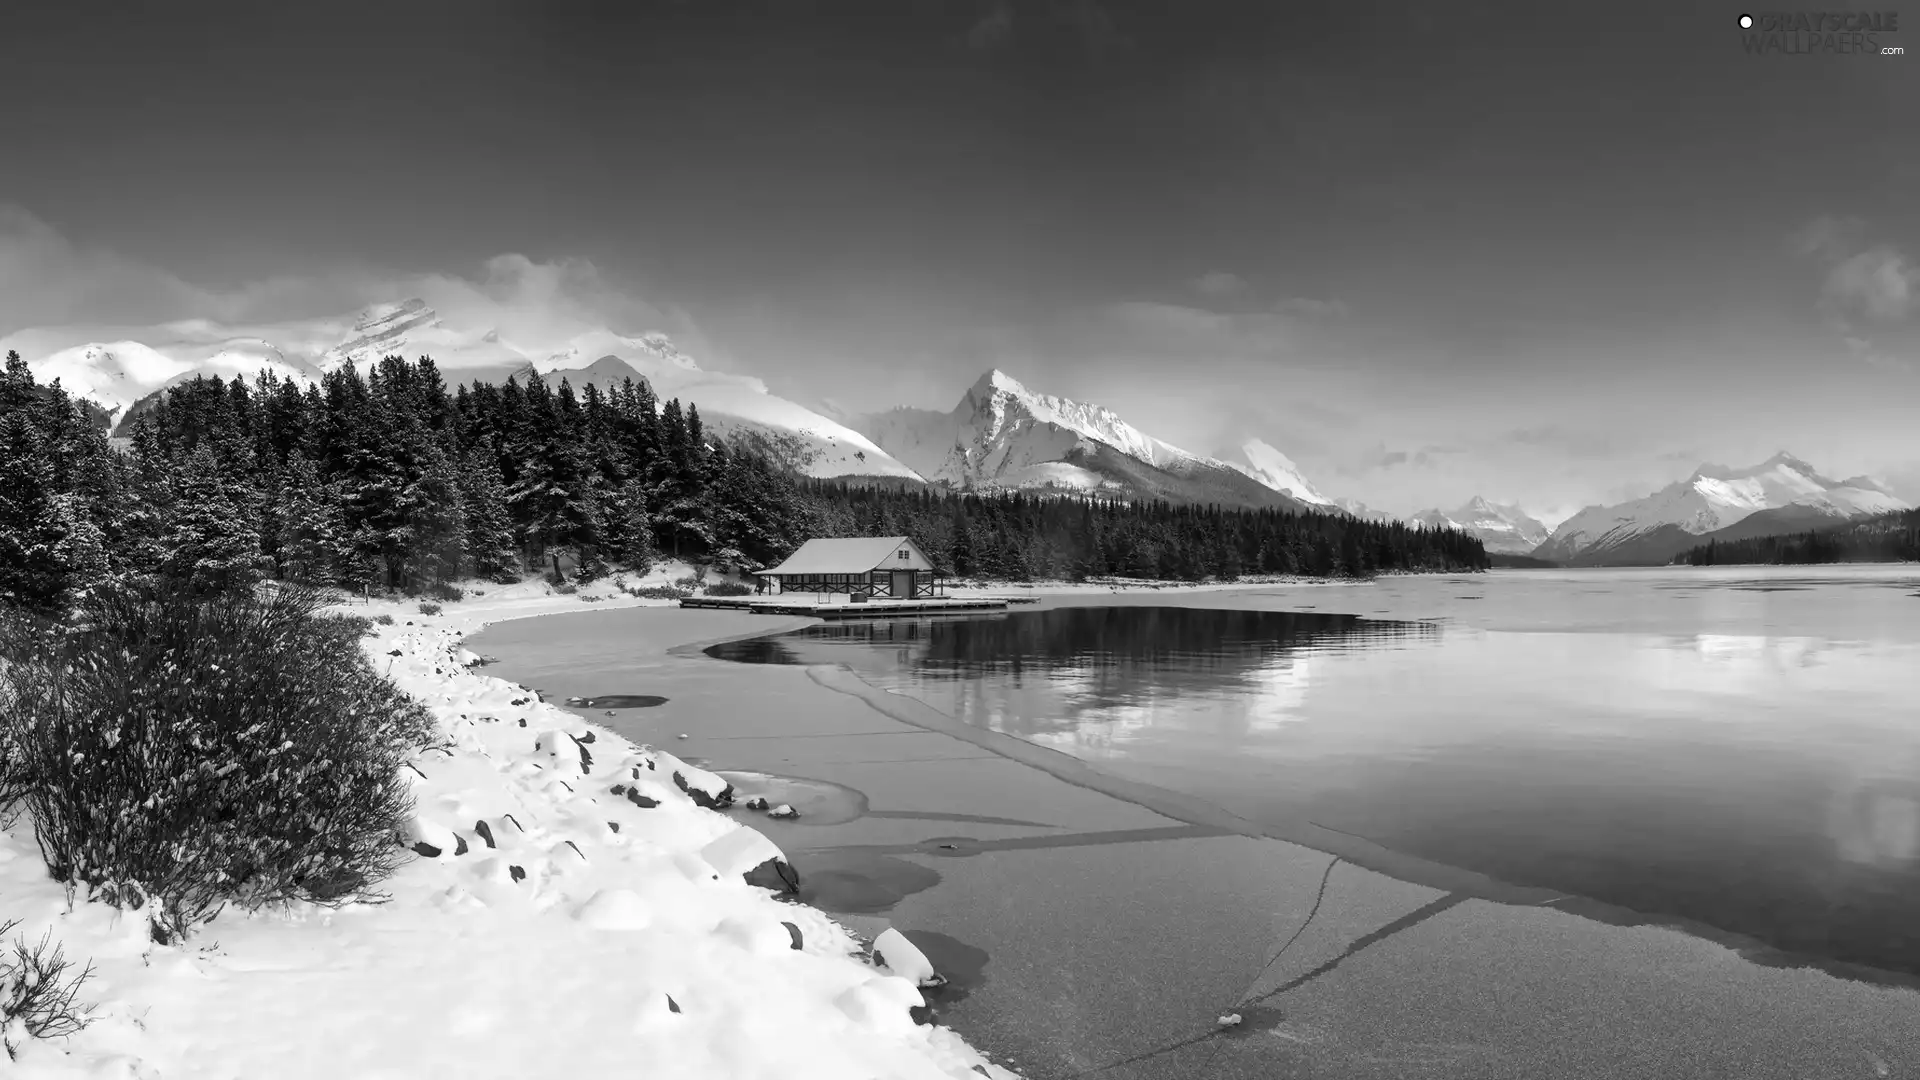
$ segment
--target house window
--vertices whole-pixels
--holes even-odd
[[[909,559],[909,551],[906,549],[901,549],[898,553],[898,559],[905,561]]]

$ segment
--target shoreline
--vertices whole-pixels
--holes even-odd
[[[0,896],[29,939],[46,930],[71,959],[96,971],[80,997],[94,1007],[94,1024],[65,1040],[27,1040],[12,1071],[26,1080],[220,1080],[269,1076],[291,1080],[449,1075],[483,1078],[612,1075],[638,1068],[664,1080],[777,1075],[1017,1080],[948,1028],[917,1023],[908,1008],[924,1004],[912,981],[861,959],[867,947],[832,917],[740,879],[747,863],[786,856],[757,831],[695,802],[725,782],[661,748],[644,746],[476,666],[462,643],[483,629],[552,615],[668,606],[615,593],[592,604],[533,582],[496,586],[426,616],[414,600],[335,605],[331,614],[392,617],[360,642],[376,668],[435,715],[443,737],[405,770],[417,804],[405,841],[417,850],[378,889],[385,899],[329,909],[300,904],[248,913],[232,908],[176,947],[149,942],[142,919],[96,903],[74,903],[46,874],[20,821],[0,830]],[[608,798],[610,783],[646,796]]]

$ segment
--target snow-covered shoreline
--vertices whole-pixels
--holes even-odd
[[[390,678],[436,713],[449,744],[417,759],[415,857],[381,887],[389,901],[334,910],[228,911],[177,948],[148,941],[142,916],[74,900],[46,874],[27,822],[17,819],[0,832],[0,910],[30,942],[49,930],[75,962],[96,968],[79,998],[95,1006],[93,1026],[66,1041],[29,1042],[10,1075],[29,1077],[250,1078],[557,1077],[640,1074],[653,1078],[1009,1078],[947,1029],[916,1024],[909,1010],[923,1001],[913,982],[863,960],[861,944],[824,914],[748,884],[741,875],[777,852],[763,836],[694,801],[725,783],[661,750],[641,748],[515,685],[462,665],[462,640],[488,623],[582,609],[672,604],[633,598],[603,582],[563,596],[537,581],[490,588],[429,617],[413,601],[343,605],[346,614],[392,617],[364,645]]]

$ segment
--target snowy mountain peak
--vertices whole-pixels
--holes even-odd
[[[439,327],[439,316],[424,301],[416,298],[393,303],[372,305],[359,313],[354,324],[340,343],[327,350],[321,361],[322,370],[332,371],[346,364],[360,365],[374,362],[387,355],[402,354],[415,332]]]
[[[359,313],[355,329],[363,331],[403,321],[421,315],[432,317],[433,313],[423,299],[410,298],[402,301],[370,305]]]
[[[1033,391],[997,368],[983,375],[969,391],[956,413],[972,413],[986,424],[986,434],[990,439],[1019,426],[1035,424],[1059,429],[1112,447],[1133,458],[1157,466],[1195,459],[1195,455],[1152,437],[1122,420],[1116,413],[1106,407]]]
[[[1389,522],[1399,520],[1393,515],[1385,511],[1373,508],[1358,500],[1342,497],[1333,499],[1332,507],[1345,514],[1361,520]]]
[[[1694,481],[1702,479],[1730,481],[1748,479],[1772,472],[1795,474],[1802,477],[1818,479],[1819,475],[1814,467],[1790,452],[1782,450],[1757,465],[1742,469],[1737,469],[1714,463],[1702,464],[1689,480]]]
[[[983,375],[974,385],[970,392],[973,396],[984,399],[991,396],[996,391],[1019,396],[1028,396],[1030,393],[1024,385],[1003,371],[996,368]]]
[[[677,374],[699,374],[702,370],[694,360],[685,354],[663,333],[651,332],[636,336],[623,335],[604,328],[577,335],[564,347],[535,362],[534,367],[543,373],[581,368],[608,357],[618,357],[636,370],[654,379],[667,374],[669,383]]]
[[[281,378],[303,383],[312,379],[315,372],[303,362],[290,359],[278,348],[259,338],[235,338],[223,340],[181,343],[162,351],[138,341],[92,342],[64,349],[28,362],[37,379],[48,383],[56,378],[70,395],[97,404],[111,419],[118,420],[135,403],[157,391],[203,374],[251,380],[266,369]]]
[[[1740,470],[1705,464],[1686,480],[1675,482],[1643,498],[1612,506],[1591,506],[1563,522],[1536,554],[1559,560],[1597,559],[1650,532],[1667,527],[1695,536],[1729,527],[1758,512],[1796,507],[1840,519],[1904,509],[1906,505],[1875,482],[1829,480],[1806,462],[1783,450],[1759,465]]]
[[[1308,503],[1329,505],[1276,449],[1255,441],[1254,459],[1238,465],[1189,452],[1143,432],[1106,407],[1035,391],[997,368],[978,377],[951,412],[905,408],[854,418],[855,426],[886,451],[930,481],[964,489],[1015,489],[1094,493],[1117,498],[1158,498],[1176,502],[1293,509]]]
[[[1890,497],[1894,495],[1892,489],[1883,481],[1869,475],[1860,475],[1839,481],[1840,486],[1868,491],[1877,492]]]
[[[1548,540],[1549,531],[1543,523],[1527,514],[1516,505],[1498,504],[1477,494],[1460,508],[1449,511],[1433,509],[1416,514],[1410,521],[1430,527],[1455,529],[1477,537],[1490,553],[1526,554]]]
[[[1254,438],[1243,443],[1238,451],[1243,461],[1228,460],[1228,465],[1272,489],[1287,494],[1299,502],[1315,506],[1336,507],[1336,503],[1316,490],[1301,474],[1297,465],[1281,451],[1260,439]]]

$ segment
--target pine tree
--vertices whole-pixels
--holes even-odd
[[[56,518],[51,466],[42,434],[26,407],[0,412],[0,602],[47,613],[58,610],[64,602],[68,582],[59,552],[63,539],[60,523]],[[15,374],[11,368],[18,354],[9,354],[9,372],[0,382],[0,399],[11,400]]]
[[[467,526],[460,479],[448,455],[441,448],[428,444],[418,453],[415,473],[405,492],[407,545],[404,554],[409,578],[415,588],[450,581],[458,577],[463,567],[467,536]]]
[[[174,587],[199,594],[249,586],[261,579],[268,568],[256,526],[259,498],[243,479],[228,475],[210,446],[202,445],[180,462],[171,483],[174,499],[165,539],[166,556],[160,570]]]
[[[111,544],[122,516],[117,471],[103,433],[64,392],[57,379],[50,386],[39,387],[18,352],[10,352],[0,378],[0,601],[56,613],[106,581],[115,570]]]
[[[656,558],[652,522],[648,512],[645,485],[640,479],[635,478],[628,481],[621,491],[618,499],[621,516],[619,561],[631,572],[644,575],[651,569]]]
[[[279,490],[277,550],[283,579],[316,586],[341,582],[352,555],[346,540],[346,529],[337,493],[323,481],[314,463],[297,451],[289,456]]]
[[[497,581],[510,581],[520,568],[521,562],[508,506],[506,485],[491,445],[484,441],[468,454],[461,472],[461,486],[466,512],[465,556],[468,571],[475,576]]]

